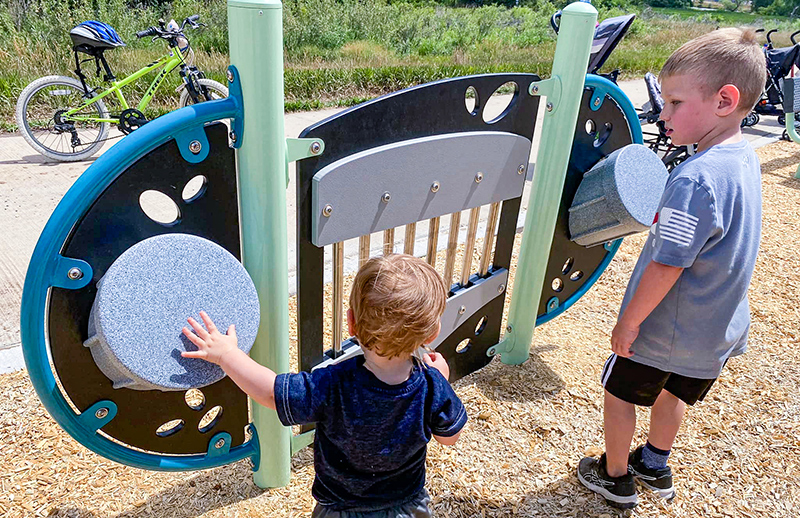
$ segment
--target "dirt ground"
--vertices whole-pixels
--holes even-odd
[[[670,505],[640,490],[640,504],[633,512],[619,513],[580,485],[574,473],[581,456],[602,452],[602,390],[599,384],[600,369],[609,352],[609,337],[626,284],[645,236],[629,237],[595,287],[563,315],[536,330],[529,360],[521,366],[507,366],[497,361],[454,384],[471,417],[460,441],[453,448],[430,444],[428,462],[428,485],[437,517],[585,517],[608,518],[623,515],[646,517],[795,517],[800,507],[800,484],[796,481],[800,460],[800,354],[798,350],[798,322],[800,315],[800,266],[796,242],[800,220],[800,181],[792,178],[800,157],[800,145],[781,142],[758,149],[763,168],[764,218],[762,247],[750,291],[752,322],[749,353],[730,362],[706,400],[689,410],[670,459],[676,477],[677,497]],[[82,517],[304,517],[310,515],[313,462],[309,448],[294,456],[290,486],[262,491],[253,484],[248,461],[200,472],[174,473],[148,472],[119,465],[93,454],[62,431],[44,411],[24,371],[0,376],[0,515],[10,518],[34,516]],[[648,414],[641,412],[635,441],[642,441],[647,428]]]

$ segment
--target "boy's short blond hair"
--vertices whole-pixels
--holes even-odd
[[[357,273],[350,296],[350,307],[354,314],[354,331],[360,345],[385,357],[411,355],[428,339],[435,334],[446,304],[446,290],[443,280],[433,267],[421,259],[406,254],[393,254],[370,259]]]
[[[689,41],[676,50],[668,59],[660,73],[660,78],[681,75],[688,75],[698,78],[701,83],[706,96],[714,95],[725,84],[734,84],[740,92],[738,111],[749,112],[759,100],[766,83],[766,66],[765,57],[753,31],[734,28],[727,28],[713,31]]]

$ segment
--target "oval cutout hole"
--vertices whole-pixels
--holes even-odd
[[[167,437],[172,435],[176,433],[181,430],[184,426],[185,422],[181,419],[174,419],[163,424],[156,429],[156,435],[160,437]]]
[[[185,394],[185,401],[188,406],[193,410],[197,411],[202,410],[205,404],[205,398],[203,393],[198,389],[189,389]]]
[[[458,353],[463,353],[470,349],[471,343],[470,339],[465,339],[457,345],[455,351]]]
[[[170,225],[176,223],[180,215],[179,209],[175,202],[168,196],[162,192],[154,190],[149,190],[142,192],[139,198],[140,207],[143,211],[151,220],[164,225]]]
[[[601,147],[608,139],[610,135],[612,129],[612,125],[610,122],[606,122],[601,130],[599,130],[595,137],[594,144],[593,144],[595,148]]]
[[[222,415],[222,407],[218,405],[211,408],[203,417],[198,425],[198,429],[200,433],[205,433],[211,430],[218,422]]]
[[[563,287],[563,281],[559,278],[554,278],[551,284],[552,290],[556,292],[558,292],[562,291]]]
[[[488,322],[488,318],[484,315],[480,320],[476,326],[475,330],[475,334],[476,336],[481,334],[484,330],[485,329]]]
[[[465,96],[465,105],[468,112],[472,115],[477,115],[478,109],[478,97],[477,90],[473,86],[469,86],[466,91]]]
[[[519,88],[516,82],[509,81],[496,89],[487,101],[483,109],[483,120],[487,123],[494,123],[501,119],[510,109],[517,97]]]
[[[192,178],[185,186],[182,192],[182,198],[185,202],[190,203],[201,197],[206,192],[207,178],[201,174]]]
[[[580,280],[583,276],[583,272],[580,270],[575,270],[568,278],[572,281],[576,281]]]
[[[565,276],[571,269],[574,263],[574,258],[570,257],[563,263],[561,271]]]
[[[596,129],[595,122],[591,119],[587,119],[585,126],[585,130],[587,134],[592,135],[595,133]]]

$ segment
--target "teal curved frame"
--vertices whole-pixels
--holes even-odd
[[[79,415],[74,412],[57,386],[48,358],[46,326],[46,314],[50,287],[55,286],[75,289],[85,286],[91,279],[91,271],[84,262],[62,257],[61,250],[73,227],[87,212],[102,192],[132,164],[152,150],[173,138],[184,148],[183,142],[200,139],[204,149],[208,149],[203,124],[222,119],[233,119],[233,127],[241,132],[243,117],[241,90],[235,68],[229,67],[234,75],[229,97],[186,107],[157,118],[124,138],[101,156],[80,176],[59,203],[47,223],[34,249],[25,280],[21,305],[21,337],[24,360],[36,392],[49,413],[67,433],[89,449],[107,458],[128,466],[157,471],[181,471],[211,468],[251,457],[257,467],[259,463],[258,437],[253,425],[251,441],[230,449],[230,437],[213,437],[207,454],[179,455],[164,455],[133,450],[96,433],[117,411],[111,401],[99,402]],[[69,269],[76,265],[83,268],[84,276],[74,281],[67,276]],[[190,154],[184,158],[199,160]],[[105,409],[95,414],[101,405]]]
[[[600,76],[588,74],[585,81],[585,86],[593,89],[594,93],[590,101],[590,106],[593,111],[599,109],[606,96],[610,97],[622,110],[627,120],[633,143],[642,144],[643,138],[641,126],[635,109],[632,103],[625,93],[613,82]],[[618,239],[606,245],[607,252],[603,260],[583,285],[564,302],[551,311],[537,317],[536,326],[542,325],[564,312],[590,289],[610,263],[622,243],[622,239]],[[595,105],[595,99],[600,98],[599,104]]]

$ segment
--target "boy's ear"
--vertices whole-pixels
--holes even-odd
[[[717,103],[716,110],[718,116],[727,116],[738,110],[741,95],[738,87],[732,84],[726,84],[721,87],[717,93],[716,99]]]
[[[422,345],[428,345],[434,341],[437,338],[441,331],[441,323],[440,319],[437,323],[437,328],[435,332],[427,339],[425,341]]]
[[[355,324],[354,313],[352,309],[348,309],[347,314],[347,319],[348,331],[350,335],[351,336],[355,336]]]

